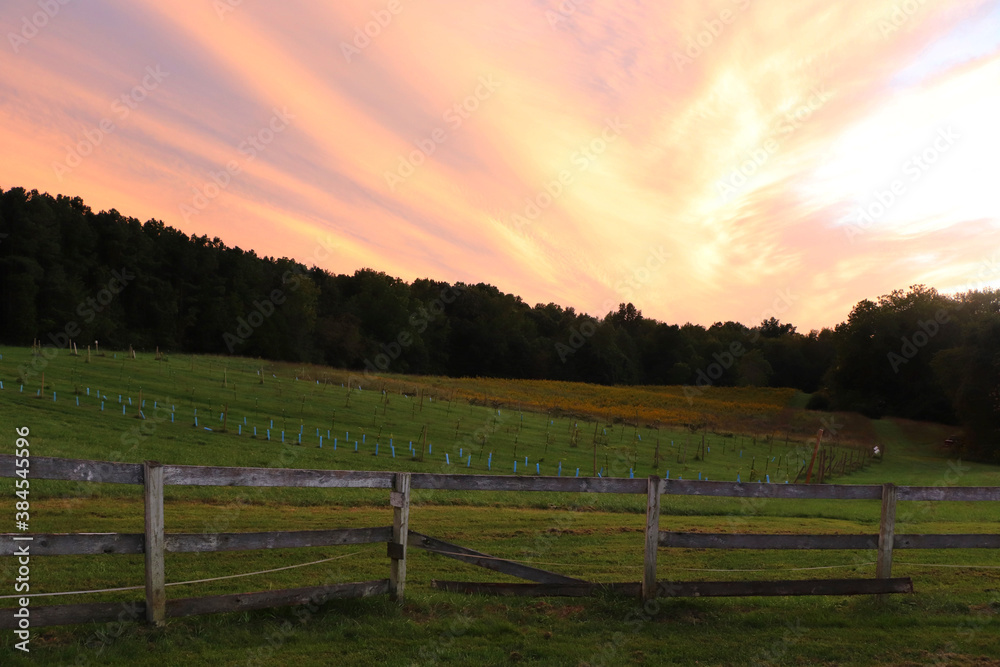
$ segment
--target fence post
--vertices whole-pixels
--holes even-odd
[[[647,482],[647,509],[645,535],[644,573],[642,585],[642,597],[644,601],[655,599],[657,592],[657,554],[659,539],[660,498],[661,479],[655,475],[650,475]]]
[[[390,591],[390,599],[402,603],[404,599],[406,571],[406,553],[407,549],[410,497],[410,473],[396,473],[390,498],[390,503],[393,508],[393,521],[392,540],[387,547],[391,563],[389,583]]]
[[[890,483],[882,485],[882,500],[876,571],[876,577],[882,579],[891,577],[892,558],[895,524],[897,489],[894,484]]]
[[[146,621],[159,627],[164,625],[166,615],[164,552],[165,540],[164,533],[163,466],[157,461],[144,461],[143,466],[144,475],[145,533],[144,550],[145,564]]]
[[[813,453],[809,463],[806,480],[806,484],[810,484],[813,471],[813,468],[822,440],[824,429],[820,428],[817,434],[817,438]]]

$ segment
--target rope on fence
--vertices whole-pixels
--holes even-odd
[[[179,582],[171,582],[164,584],[168,586],[176,586],[210,582],[222,580],[252,576],[299,568],[354,556],[363,552],[359,551],[348,554],[305,563],[281,567],[267,570],[216,577],[204,579]],[[78,591],[9,595],[0,596],[0,599],[8,599],[26,597],[42,597],[72,595],[115,592],[144,589],[145,585],[136,586]]]
[[[33,597],[41,597],[82,594],[95,593],[116,592],[123,591],[144,589],[146,587],[145,586],[134,586],[114,588],[82,591],[57,592],[49,593],[22,594],[18,595],[6,595],[0,596],[0,599],[10,599],[24,597],[28,598]]]
[[[305,563],[287,566],[261,571],[243,574],[227,575],[218,577],[182,582],[175,582],[164,584],[167,586],[175,586],[210,582],[227,579],[238,578],[281,571],[319,564],[335,560],[347,558],[362,553],[362,551],[352,552],[352,553]]]

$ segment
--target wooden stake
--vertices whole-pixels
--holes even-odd
[[[596,478],[597,474],[596,462],[597,460],[597,442],[596,437],[593,443],[593,472],[592,476]]]
[[[806,478],[806,484],[810,484],[813,469],[813,465],[816,459],[822,439],[824,429],[820,428],[818,431],[813,453],[809,465]]]

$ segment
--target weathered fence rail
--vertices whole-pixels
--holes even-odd
[[[891,578],[893,549],[1000,549],[1000,534],[923,535],[894,533],[897,501],[1000,501],[1000,487],[897,487],[893,485],[820,485],[741,483],[648,479],[546,477],[322,470],[274,469],[122,463],[31,457],[30,478],[83,482],[142,485],[146,513],[143,533],[0,534],[0,556],[13,556],[29,536],[32,556],[123,554],[145,555],[145,601],[131,603],[133,613],[156,625],[171,617],[313,603],[331,599],[386,594],[397,600],[404,599],[408,546],[527,580],[530,584],[433,581],[433,587],[451,591],[505,595],[590,595],[604,589],[649,599],[660,596],[805,595],[879,594],[913,592],[910,578]],[[647,494],[643,581],[598,584],[489,555],[412,531],[409,527],[410,493],[415,489],[588,493]],[[187,534],[165,532],[163,506],[165,485],[274,487],[367,488],[390,490],[393,526],[322,530]],[[390,565],[388,579],[302,588],[166,600],[164,554],[348,545],[385,542]],[[790,535],[786,534],[683,533],[660,530],[661,498],[664,494],[746,498],[856,500],[882,500],[879,534]],[[876,578],[740,582],[669,582],[657,580],[657,555],[659,548],[876,550]],[[91,603],[32,607],[32,625],[39,626],[113,620],[121,615],[122,603]],[[14,477],[16,470],[13,456],[0,454],[0,477]],[[15,627],[12,609],[0,616],[0,627]]]
[[[332,546],[389,542],[392,538],[392,527],[379,527],[330,530],[221,533],[165,534],[164,551],[168,553],[182,553]],[[145,553],[145,534],[95,533],[63,533],[59,534],[32,534],[31,554],[41,556],[65,555],[140,554]],[[0,538],[0,556],[15,555],[16,546],[9,534]]]

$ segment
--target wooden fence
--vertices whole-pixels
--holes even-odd
[[[386,594],[401,602],[405,596],[407,547],[418,548],[530,581],[526,584],[432,581],[435,588],[472,594],[584,596],[604,588],[649,599],[661,596],[821,595],[874,594],[913,592],[910,578],[891,578],[893,549],[1000,548],[999,534],[929,535],[895,535],[896,501],[1000,501],[1000,487],[897,487],[893,485],[810,485],[713,482],[649,479],[543,477],[162,465],[154,461],[137,464],[31,457],[30,478],[85,482],[131,484],[144,486],[145,526],[144,534],[0,534],[0,556],[13,556],[28,537],[32,556],[115,554],[145,554],[145,603],[138,605],[148,622],[159,625],[172,617],[306,604],[332,599]],[[491,556],[409,530],[410,489],[486,491],[647,494],[643,581],[639,582],[594,583]],[[272,487],[366,488],[389,489],[393,526],[326,530],[189,534],[165,533],[162,493],[166,485]],[[386,542],[390,567],[388,579],[311,587],[184,599],[166,600],[164,554],[343,545]],[[660,502],[662,494],[777,499],[882,500],[880,533],[869,535],[790,535],[677,533],[660,530]],[[877,553],[876,579],[837,579],[742,582],[666,582],[657,580],[657,554],[660,547],[731,549],[874,549]],[[123,603],[89,603],[31,607],[31,620],[34,627],[117,619]],[[14,456],[1,455],[0,477],[15,477]],[[16,627],[12,609],[0,616],[0,628]]]

